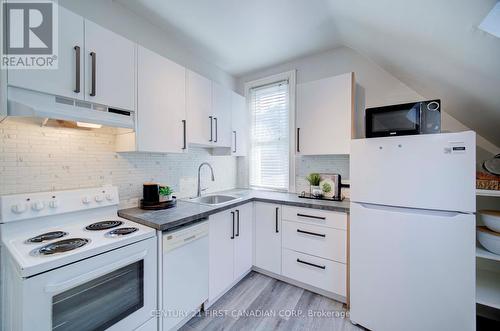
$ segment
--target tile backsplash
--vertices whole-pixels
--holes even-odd
[[[209,168],[202,169],[202,186],[209,188],[208,192],[229,189],[236,187],[237,170],[235,157],[227,156],[212,156],[208,150],[201,148],[190,148],[188,154],[114,153],[115,135],[108,132],[56,127],[42,127],[32,121],[8,119],[0,124],[0,195],[20,193],[92,187],[109,184],[118,186],[122,207],[136,205],[138,198],[142,196],[142,182],[153,181],[172,186],[178,197],[193,196],[196,192],[198,166],[205,161],[213,165],[215,176],[215,182],[210,181]]]
[[[309,192],[309,183],[304,179],[307,175],[314,172],[319,173],[339,173],[343,183],[349,180],[349,155],[319,155],[317,156],[297,156],[295,160],[296,176],[296,192],[299,193],[303,191]],[[349,196],[348,189],[341,189],[344,196]]]
[[[320,155],[318,156],[296,156],[295,161],[295,166],[296,192],[299,193],[303,191],[309,192],[309,183],[304,179],[308,174],[313,172],[322,173],[340,173],[343,183],[349,183],[349,155]],[[240,157],[238,160],[238,187],[249,187],[248,174],[249,161],[247,157]],[[342,193],[345,197],[349,197],[349,189],[343,187]]]

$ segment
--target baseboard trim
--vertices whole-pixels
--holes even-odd
[[[265,270],[253,265],[252,270],[265,275],[279,280],[290,284],[324,296],[343,303],[347,305],[347,297],[339,295],[335,293],[327,291],[290,278]]]

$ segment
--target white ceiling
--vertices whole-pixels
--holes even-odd
[[[496,144],[500,146],[500,39],[479,30],[477,26],[495,4],[497,0],[380,0],[376,1],[354,0],[117,0],[130,9],[188,42],[193,52],[200,54],[230,74],[237,76],[295,58],[315,53],[342,45],[348,46],[370,58],[417,92],[427,98],[441,98],[446,111]]]

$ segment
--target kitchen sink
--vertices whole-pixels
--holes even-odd
[[[241,198],[233,196],[227,195],[206,195],[208,196],[203,196],[190,199],[191,200],[188,201],[202,204],[215,206],[216,205],[221,205]]]

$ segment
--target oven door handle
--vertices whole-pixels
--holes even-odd
[[[91,280],[99,277],[120,268],[130,264],[141,260],[147,255],[148,251],[144,250],[142,252],[129,256],[125,259],[109,264],[104,267],[94,270],[71,279],[66,281],[54,284],[49,284],[45,286],[45,293],[59,293],[85,283]]]

